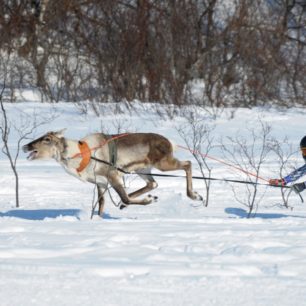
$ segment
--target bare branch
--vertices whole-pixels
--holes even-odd
[[[205,185],[206,196],[203,201],[203,205],[208,206],[210,193],[211,182],[210,178],[212,173],[212,169],[208,162],[206,157],[209,153],[213,147],[213,139],[212,133],[215,127],[204,123],[202,120],[196,120],[193,116],[188,119],[186,124],[177,128],[179,134],[186,144],[189,150],[197,162],[201,172],[202,176],[209,178],[203,180]],[[204,173],[207,172],[207,175]]]
[[[262,127],[258,130],[251,128],[247,136],[242,136],[238,134],[234,137],[228,137],[229,145],[222,144],[223,154],[245,173],[247,181],[255,183],[251,185],[246,184],[244,187],[244,192],[237,191],[235,186],[232,186],[232,190],[237,201],[248,208],[248,217],[251,217],[254,213],[256,214],[257,209],[264,195],[258,196],[258,182],[261,177],[261,170],[264,163],[270,150],[270,137],[271,127],[259,119],[260,127]]]

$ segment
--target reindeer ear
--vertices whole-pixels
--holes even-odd
[[[54,131],[54,135],[59,138],[63,138],[64,136],[65,130],[66,132],[66,128],[63,129],[55,132]]]

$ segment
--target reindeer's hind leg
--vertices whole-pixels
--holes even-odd
[[[155,165],[156,168],[162,171],[185,170],[184,171],[186,172],[187,190],[187,196],[194,200],[202,200],[203,198],[197,192],[193,191],[192,180],[192,171],[191,162],[189,161],[180,161],[172,156],[168,156],[164,159],[163,159]]]
[[[134,204],[139,205],[147,205],[151,203],[154,199],[154,198],[150,196],[150,195],[142,199],[138,199],[134,197],[129,196],[126,192],[123,186],[123,182],[121,177],[117,174],[110,174],[108,178],[109,182],[114,189],[118,194],[120,197],[122,202],[126,205]],[[124,207],[119,207],[122,208]]]
[[[147,183],[146,186],[129,194],[129,197],[133,198],[139,196],[156,188],[157,188],[158,185],[151,174],[151,169],[150,168],[144,169],[135,172]]]

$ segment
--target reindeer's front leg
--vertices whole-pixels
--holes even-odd
[[[130,197],[126,192],[123,186],[123,182],[121,177],[118,174],[114,173],[110,174],[108,178],[109,182],[114,189],[118,194],[119,195],[121,200],[125,205],[124,207],[127,205],[133,204],[140,205],[147,205],[151,203],[155,198],[149,195],[146,197],[141,199]]]
[[[104,208],[104,204],[105,204],[104,198],[105,188],[101,187],[103,186],[97,185],[98,195],[98,202],[99,204],[98,215],[102,217]]]

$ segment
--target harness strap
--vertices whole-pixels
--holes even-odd
[[[78,168],[76,169],[78,173],[82,172],[88,165],[90,161],[91,157],[91,151],[87,143],[83,141],[79,141],[78,146],[79,146],[80,154],[82,158],[82,159]]]
[[[112,168],[122,173],[127,174],[135,174],[134,172],[130,172],[125,170],[124,169],[117,166],[107,161],[97,158],[93,156],[91,156],[91,159],[95,161],[100,162],[111,167]]]
[[[109,150],[109,154],[110,162],[114,168],[116,168],[117,156],[117,148],[115,140],[130,135],[127,133],[123,133],[125,134],[111,135],[108,138],[105,134],[106,139],[98,146],[91,148],[88,145],[85,141],[79,141],[78,145],[79,147],[80,152],[74,155],[69,159],[75,159],[73,158],[81,157],[82,159],[78,168],[76,169],[78,173],[82,172],[88,165],[90,163],[91,155],[91,151],[93,151],[103,147],[104,145],[108,144]]]
[[[109,162],[112,168],[116,168],[117,158],[117,150],[116,139],[114,139],[114,136],[110,135],[105,135],[109,141],[108,140],[109,157]]]

